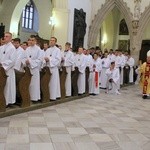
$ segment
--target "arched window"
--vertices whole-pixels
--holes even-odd
[[[29,1],[26,5],[23,10],[22,17],[22,27],[26,29],[33,29],[33,24],[34,20],[33,22],[34,18],[34,5],[32,0],[29,0]]]

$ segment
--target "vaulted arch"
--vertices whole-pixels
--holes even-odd
[[[12,14],[10,25],[10,30],[9,28],[10,32],[11,32],[16,35],[13,36],[16,36],[18,32],[18,24],[20,20],[20,17],[22,13],[22,10],[26,4],[27,4],[28,0],[20,1],[22,0],[18,1],[18,2]]]
[[[123,0],[106,0],[105,4],[100,8],[102,9],[99,9],[97,14],[92,22],[92,23],[89,30],[88,41],[88,47],[92,47],[96,45],[96,41],[99,31],[100,26],[104,20],[106,16],[111,12],[114,7],[117,7],[120,12],[124,15],[124,18],[127,24],[130,36],[131,38],[132,34],[132,14],[131,14],[129,9],[126,4]]]
[[[39,36],[43,38],[48,39],[50,38],[50,35],[48,31],[50,31],[49,19],[52,13],[52,8],[51,1],[49,0],[44,0],[44,2],[41,8],[41,1],[33,0],[32,0],[34,3],[34,5],[36,9],[36,15],[35,19],[39,24],[39,30],[36,30],[37,33],[38,31]],[[18,30],[18,26],[22,12],[23,9],[28,2],[30,0],[17,0],[17,3],[15,4],[15,8],[14,8],[11,16],[10,23],[9,31],[13,33],[13,37],[17,37]],[[29,32],[28,32],[29,34],[31,33]]]

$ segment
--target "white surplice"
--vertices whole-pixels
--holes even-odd
[[[117,68],[121,67],[121,65],[122,61],[120,56],[119,55],[115,57],[115,67]]]
[[[86,56],[86,63],[87,61],[86,66],[89,67],[90,67],[91,63],[93,60],[92,56],[89,54],[84,56]]]
[[[14,68],[16,70],[21,72],[25,71],[23,70],[22,59],[24,58],[25,52],[26,51],[22,50],[24,49],[19,46],[16,50],[16,56],[17,56]]]
[[[114,70],[110,70],[110,68],[106,70],[107,80],[107,89],[109,93],[114,94],[112,93],[119,94],[118,89],[118,84],[120,84],[120,76],[119,69],[117,68],[112,69]],[[110,79],[114,80],[112,81],[114,82],[109,82]]]
[[[30,94],[30,98],[32,101],[36,101],[40,100],[41,96],[40,98],[40,72],[39,67],[41,63],[41,49],[36,45],[32,46],[31,46],[26,49],[24,58],[23,58],[22,62],[25,67],[26,65],[25,61],[28,59],[30,63],[28,66],[30,69],[30,71],[32,75],[30,84],[29,89]]]
[[[121,61],[121,66],[120,79],[120,84],[123,85],[124,77],[124,69],[126,61],[126,59],[124,55],[122,55],[124,54],[120,55]]]
[[[67,74],[65,83],[66,95],[67,96],[71,96],[71,91],[72,93],[71,88],[71,74],[72,68],[74,64],[75,59],[74,56],[73,52],[72,52],[70,50],[62,52],[62,57],[63,61],[62,66],[64,66],[66,69]]]
[[[0,62],[2,65],[2,66],[5,70],[7,77],[6,85],[5,86],[4,90],[4,94],[6,101],[6,105],[15,103],[16,101],[16,86],[15,75],[14,68],[16,57],[16,50],[12,43],[11,42],[9,43],[4,45],[0,47]]]
[[[87,65],[86,60],[86,56],[83,54],[77,54],[75,57],[75,67],[78,67],[79,71],[78,82],[77,80],[78,90],[78,94],[82,94],[85,93],[85,73],[86,63]]]
[[[116,67],[119,71],[120,74],[121,63],[122,65],[122,60],[120,56],[118,56],[120,55],[116,56],[115,61],[115,69]],[[120,89],[120,84],[118,84],[118,89]],[[122,79],[118,79],[120,80]],[[118,81],[120,82],[122,81]]]
[[[49,84],[50,99],[55,100],[57,99],[55,98],[59,98],[61,97],[60,88],[60,80],[58,67],[60,67],[61,57],[61,53],[60,49],[55,46],[53,47],[48,48],[45,52],[45,57],[48,57],[49,58],[49,62],[46,63],[44,59],[43,64],[43,66],[48,66],[50,70],[51,74],[51,78]]]
[[[102,65],[102,69],[100,77],[100,84],[101,82],[100,87],[102,88],[106,88],[107,78],[106,74],[106,70],[110,67],[110,61],[108,57],[107,58],[103,58],[101,61]]]
[[[110,61],[110,62],[114,62],[116,57],[114,54],[109,54],[108,57]]]
[[[100,73],[102,69],[102,65],[100,61],[98,60],[100,59],[94,60],[93,58],[91,65],[90,64],[90,69],[89,84],[89,93],[92,94],[99,94],[99,83]]]
[[[129,67],[130,66],[129,79],[129,83],[133,83],[134,81],[134,77],[133,79],[134,75],[134,68],[133,68],[135,63],[134,58],[130,57],[127,61],[126,63]]]

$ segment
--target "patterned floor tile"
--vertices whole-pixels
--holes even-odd
[[[140,94],[141,92],[136,84],[130,87],[122,88],[121,91],[121,95],[116,95],[106,94],[104,90],[100,90],[100,94],[97,96],[91,96],[78,100],[72,101],[65,103],[29,112],[0,119],[0,150],[42,150],[40,149],[49,150],[149,150],[150,144],[150,101],[142,99]]]

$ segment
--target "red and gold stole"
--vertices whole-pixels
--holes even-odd
[[[96,88],[97,88],[99,84],[98,81],[99,76],[98,72],[95,72],[95,84]]]
[[[150,77],[150,63],[146,63],[145,71],[144,76],[143,90],[143,94],[147,94],[148,82],[148,81]]]

